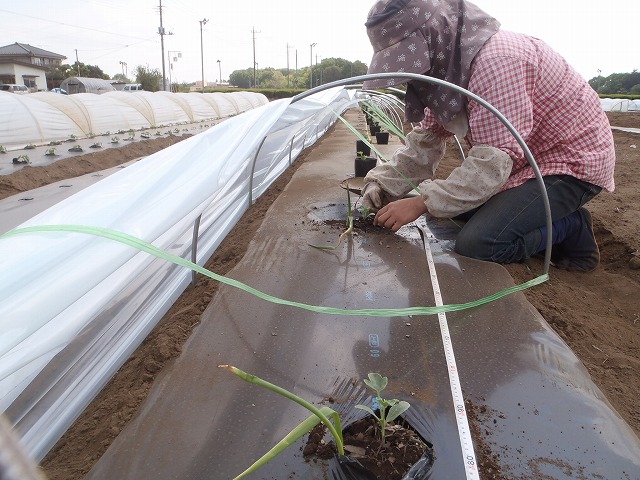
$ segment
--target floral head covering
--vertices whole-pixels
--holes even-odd
[[[378,0],[371,9],[365,24],[374,53],[368,73],[397,72],[423,74],[449,82],[464,88],[468,86],[472,61],[487,40],[499,30],[500,25],[498,21],[467,0]],[[424,82],[410,81],[407,90],[405,115],[408,121],[417,122],[424,118],[424,108],[428,107],[435,115],[439,123],[446,126],[464,107],[464,95],[449,88]],[[405,78],[385,78],[364,82],[364,88],[369,89],[385,88],[407,82]]]

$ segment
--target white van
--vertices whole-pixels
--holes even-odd
[[[143,89],[141,84],[126,84],[123,90],[124,91],[142,91]]]
[[[29,88],[25,85],[9,84],[1,84],[0,87],[0,91],[5,91],[20,94],[26,94],[30,93],[30,92]]]

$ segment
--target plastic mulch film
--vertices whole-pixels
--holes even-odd
[[[432,447],[433,461],[419,467],[410,478],[436,480],[464,479],[469,460],[464,456],[457,416],[463,411],[476,434],[474,442],[476,462],[492,461],[501,478],[536,479],[636,478],[640,468],[640,440],[614,410],[591,380],[584,366],[520,292],[481,306],[446,314],[465,406],[455,404],[438,316],[379,317],[323,314],[265,302],[231,286],[222,285],[175,363],[151,391],[139,414],[129,423],[87,476],[87,480],[112,479],[171,479],[234,478],[309,415],[307,411],[291,401],[239,379],[216,365],[229,363],[287,389],[318,406],[326,404],[341,414],[344,426],[365,414],[355,404],[372,405],[372,398],[362,381],[372,371],[390,377],[385,397],[409,401],[411,407],[403,417]],[[426,251],[430,251],[444,304],[468,303],[512,286],[514,282],[502,266],[458,256],[451,249],[455,233],[433,219],[402,228],[397,234],[374,228],[359,228],[335,250],[318,250],[308,246],[335,242],[347,216],[346,194],[339,184],[353,172],[353,140],[341,125],[311,153],[269,211],[243,259],[227,276],[279,297],[303,303],[348,309],[404,307],[435,304],[435,294]],[[360,479],[344,472],[337,460],[304,459],[304,438],[247,479]]]

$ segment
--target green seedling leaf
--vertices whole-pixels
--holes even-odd
[[[377,373],[369,373],[368,376],[369,378],[363,380],[366,385],[370,388],[376,391],[379,396],[382,391],[387,387],[388,382],[388,378],[384,377]]]
[[[410,408],[410,404],[405,401],[396,401],[397,403],[392,406],[389,410],[386,418],[387,422],[391,422],[397,418],[409,408]]]
[[[376,414],[374,410],[367,406],[366,405],[358,404],[359,405],[355,405],[355,408],[366,411],[367,412],[373,416],[379,421],[380,421],[380,419]]]
[[[239,475],[234,478],[234,480],[239,480],[247,475],[256,471],[267,463],[272,460],[297,441],[302,437],[310,432],[316,426],[321,422],[320,418],[314,414],[310,416],[296,427],[264,455]],[[335,419],[337,412],[328,407],[323,407],[319,410],[327,416],[330,416]]]

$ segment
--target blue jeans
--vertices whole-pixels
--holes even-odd
[[[462,255],[478,259],[500,263],[510,263],[521,262],[539,252],[543,240],[540,230],[546,223],[542,194],[537,180],[532,179],[519,186],[497,194],[481,206],[456,218],[456,220],[467,220],[456,238],[455,251]],[[594,197],[601,191],[601,187],[577,179],[568,175],[557,175],[543,177],[549,199],[553,221],[571,214]]]

